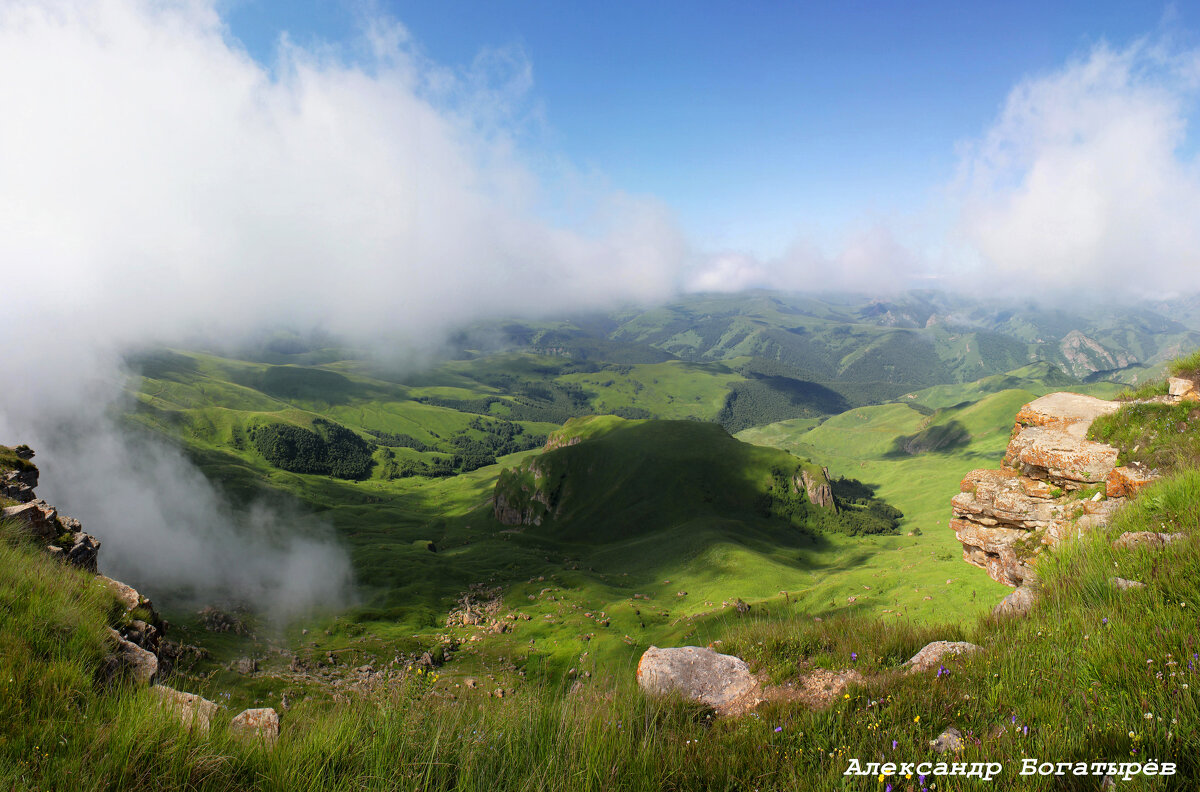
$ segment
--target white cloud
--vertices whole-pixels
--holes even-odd
[[[339,586],[346,557],[332,544],[245,538],[230,555],[229,509],[208,485],[171,451],[132,448],[105,408],[121,399],[120,351],[129,345],[171,343],[198,331],[230,337],[275,322],[348,334],[384,334],[414,348],[433,346],[447,329],[485,316],[548,313],[665,297],[675,290],[686,247],[662,206],[613,191],[592,194],[587,231],[548,223],[535,210],[550,185],[522,160],[521,138],[538,117],[526,100],[533,74],[519,50],[489,51],[462,74],[440,67],[415,53],[405,28],[384,18],[368,19],[357,46],[308,48],[281,39],[277,62],[265,69],[233,42],[211,0],[6,0],[0,4],[0,286],[5,298],[4,352],[0,356],[0,443],[33,442],[45,472],[43,490],[106,542],[101,564],[155,582],[174,578],[211,591],[274,589],[279,599],[328,599]],[[290,588],[265,569],[332,569],[327,584]],[[147,456],[163,464],[129,464]]]
[[[1111,296],[1156,294],[1200,288],[1200,168],[1187,147],[1188,117],[1195,109],[1200,52],[1179,52],[1142,42],[1120,51],[1102,44],[1056,73],[1023,81],[1011,92],[998,119],[981,139],[965,146],[956,196],[961,203],[960,241],[981,267],[969,271],[970,277],[1017,289],[1109,291]]]

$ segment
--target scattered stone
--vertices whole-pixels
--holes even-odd
[[[476,678],[469,677],[464,680],[465,687],[469,688],[474,689],[478,687],[478,682]]]
[[[736,600],[735,607],[736,611],[740,614],[746,614],[751,610],[751,606],[743,601],[740,597]]]
[[[943,660],[953,656],[969,654],[980,651],[982,647],[968,642],[956,642],[936,641],[928,644],[902,666],[907,668],[909,673],[916,673],[925,671],[940,665]]]
[[[673,648],[660,648],[652,646],[641,656],[636,673],[639,686],[650,694],[666,694],[677,692],[687,698],[708,705],[723,715],[736,715],[750,710],[762,700],[759,684],[744,661],[732,655],[719,654],[711,649],[692,646]]]
[[[964,746],[961,733],[957,728],[951,726],[941,733],[936,739],[929,742],[930,747],[937,753],[956,752],[961,751]]]
[[[201,610],[198,615],[205,629],[212,632],[230,632],[240,635],[248,635],[249,631],[246,625],[237,615],[223,611],[210,605]]]
[[[1138,547],[1146,547],[1155,549],[1163,547],[1171,543],[1185,538],[1185,534],[1179,533],[1133,532],[1127,532],[1118,537],[1113,543],[1113,548],[1124,549],[1130,549]]]
[[[1109,584],[1122,591],[1144,589],[1146,584],[1139,581],[1130,580],[1118,577],[1109,577]]]
[[[244,657],[236,660],[231,664],[231,670],[243,675],[249,675],[258,671],[258,664],[256,659],[249,657]]]
[[[993,609],[992,614],[998,617],[1019,617],[1028,614],[1032,608],[1035,601],[1035,594],[1030,586],[1020,586],[1008,595]]]
[[[279,736],[280,722],[278,713],[272,708],[246,709],[231,720],[229,728],[231,734],[245,738],[260,739],[270,746],[276,742]]]
[[[217,713],[218,705],[200,696],[175,690],[165,686],[156,684],[149,690],[157,696],[164,707],[179,719],[184,728],[206,734],[209,730],[211,718]]]

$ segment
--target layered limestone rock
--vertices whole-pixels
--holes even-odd
[[[1034,559],[1039,550],[1106,523],[1124,501],[1156,478],[1151,471],[1132,467],[1117,467],[1117,449],[1085,438],[1094,419],[1117,411],[1119,403],[1073,393],[1054,393],[1032,401],[1020,410],[1000,470],[974,470],[963,478],[959,494],[954,497],[952,527],[963,546],[965,560],[986,570],[993,579],[1014,587],[1035,584]],[[1028,597],[1021,596],[1020,609],[1029,609]],[[1018,610],[1010,604],[1006,612]]]

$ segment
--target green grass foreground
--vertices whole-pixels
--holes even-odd
[[[1000,622],[987,617],[963,629],[853,615],[824,620],[758,618],[733,629],[719,648],[739,655],[778,680],[810,667],[857,668],[868,680],[823,712],[784,702],[766,705],[747,718],[722,720],[684,702],[648,700],[633,687],[631,666],[594,677],[573,695],[558,687],[530,685],[499,701],[461,688],[455,701],[440,681],[415,673],[387,694],[335,704],[297,706],[284,713],[282,737],[274,750],[238,741],[226,732],[224,712],[208,736],[187,733],[160,712],[144,690],[98,687],[94,680],[104,654],[103,631],[113,603],[91,577],[66,569],[10,538],[0,550],[0,788],[164,790],[486,789],[490,790],[811,789],[920,790],[920,778],[844,777],[849,761],[937,762],[927,743],[951,724],[963,731],[966,747],[948,762],[1002,762],[1005,771],[989,785],[996,789],[1098,789],[1099,778],[1019,776],[1021,761],[1174,761],[1176,776],[1139,779],[1142,789],[1194,789],[1200,781],[1197,684],[1200,646],[1195,611],[1200,602],[1200,471],[1187,471],[1154,486],[1120,515],[1113,526],[1061,547],[1042,562],[1043,595],[1030,618]],[[903,675],[897,667],[925,642],[966,638],[984,646],[984,653],[920,675]],[[1187,537],[1160,550],[1113,550],[1112,538],[1132,530],[1177,530]],[[927,777],[926,789],[974,789],[978,780]],[[1144,590],[1119,592],[1108,581],[1114,575],[1146,582]]]

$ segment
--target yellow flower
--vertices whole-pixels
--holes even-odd
[[[915,717],[914,717],[913,721],[914,723],[918,723],[920,721],[920,717],[919,715]]]

